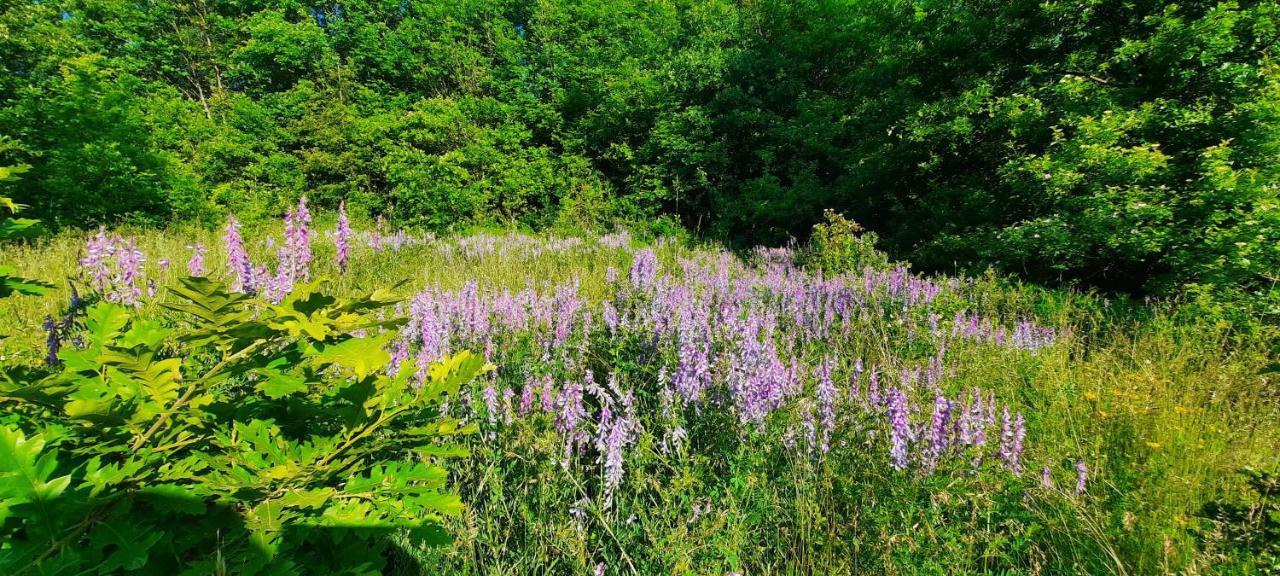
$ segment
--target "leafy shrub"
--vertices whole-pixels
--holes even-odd
[[[15,271],[11,266],[0,264],[0,299],[16,293],[21,294],[38,295],[46,293],[48,286],[41,282],[14,275]],[[0,224],[0,242],[29,236],[39,230],[39,222],[34,219],[6,217]],[[29,169],[25,164],[15,166],[0,166],[0,183],[17,181],[18,176]],[[0,209],[5,209],[14,214],[26,207],[16,203],[8,196],[0,196]],[[4,150],[6,142],[0,139],[0,151]]]
[[[804,258],[806,264],[811,267],[819,268],[829,273],[836,273],[853,270],[857,271],[865,269],[884,270],[902,264],[890,262],[887,254],[877,248],[878,234],[866,230],[859,224],[832,210],[824,210],[824,222],[814,225],[810,245]]]
[[[126,308],[105,302],[90,307],[83,317],[83,345],[62,348],[60,371],[38,378],[18,373],[0,385],[5,414],[0,431],[0,572],[55,574],[132,572],[153,574],[372,572],[380,568],[389,530],[409,530],[429,540],[443,535],[435,521],[461,510],[460,500],[445,490],[447,474],[439,459],[464,453],[444,441],[472,429],[441,415],[435,406],[487,367],[479,357],[463,352],[433,364],[424,383],[417,385],[409,369],[386,375],[390,356],[384,349],[402,318],[382,319],[378,313],[397,301],[384,289],[348,301],[325,294],[322,283],[303,285],[275,305],[231,292],[213,281],[193,276],[170,288],[173,298],[162,305],[184,318],[178,327],[136,317]]]

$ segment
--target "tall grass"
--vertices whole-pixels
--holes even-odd
[[[555,427],[555,415],[536,412],[520,417],[490,413],[483,396],[487,385],[516,394],[546,362],[535,339],[512,334],[498,338],[487,352],[499,366],[495,381],[481,382],[459,409],[480,423],[483,431],[470,439],[471,456],[457,463],[455,483],[469,506],[462,519],[449,526],[457,543],[440,549],[404,538],[393,566],[402,573],[541,574],[629,573],[856,574],[1046,573],[1135,574],[1243,572],[1260,569],[1237,556],[1230,565],[1208,551],[1231,543],[1215,541],[1201,510],[1206,503],[1245,497],[1240,467],[1275,468],[1280,462],[1280,401],[1267,342],[1174,305],[1107,301],[1099,296],[1037,289],[996,277],[935,280],[949,287],[926,308],[868,307],[856,316],[853,329],[795,347],[795,357],[810,370],[826,357],[833,361],[842,387],[849,386],[855,359],[885,368],[885,385],[896,382],[900,368],[922,365],[937,352],[938,342],[925,336],[931,318],[948,326],[954,313],[972,314],[1006,327],[1026,318],[1056,330],[1054,343],[1032,351],[955,339],[945,349],[948,373],[940,387],[953,397],[978,386],[1026,415],[1027,447],[1021,476],[991,465],[975,470],[965,462],[946,464],[931,473],[889,466],[886,429],[878,413],[842,399],[829,453],[818,458],[799,441],[815,377],[805,376],[804,390],[775,412],[761,431],[745,430],[732,411],[712,403],[686,406],[674,416],[689,432],[682,450],[667,446],[670,415],[662,415],[660,365],[675,361],[672,348],[654,343],[638,331],[610,333],[599,327],[604,303],[616,301],[637,252],[614,241],[502,235],[424,239],[378,253],[368,246],[365,232],[346,275],[334,266],[332,241],[317,240],[315,275],[333,278],[340,293],[406,282],[399,290],[408,295],[427,288],[450,292],[468,286],[548,294],[571,283],[598,327],[579,341],[584,365],[601,384],[612,373],[634,396],[643,426],[625,452],[625,474],[608,507],[602,502],[602,470],[594,448],[587,447],[571,466],[563,466],[564,438]],[[43,355],[42,320],[64,310],[85,237],[66,233],[31,246],[5,246],[0,260],[59,286],[47,296],[0,300],[0,353],[6,363],[39,362]],[[210,275],[227,276],[219,231],[130,231],[147,257],[147,275],[161,285],[185,274],[190,244],[209,246]],[[682,277],[682,261],[725,262],[734,275],[752,274],[769,265],[757,256],[735,256],[713,247],[664,240],[654,245],[662,273]],[[253,257],[268,261],[280,230],[249,232]],[[1074,493],[1077,460],[1090,470],[1086,493]],[[918,421],[928,420],[931,397],[914,396]],[[144,299],[143,313],[162,315],[155,299]],[[1049,469],[1053,486],[1040,485],[1041,467]],[[554,377],[562,385],[570,370],[562,365]]]

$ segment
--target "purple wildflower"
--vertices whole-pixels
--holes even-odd
[[[106,294],[111,273],[109,260],[114,254],[115,243],[107,235],[104,227],[100,227],[96,235],[92,236],[85,246],[86,256],[79,261],[83,272],[88,279],[92,288],[100,293]]]
[[[187,267],[189,276],[202,277],[207,274],[204,260],[207,250],[203,244],[198,243],[186,247],[192,251],[192,255],[187,263]]]
[[[825,455],[830,449],[830,437],[835,428],[836,422],[836,401],[837,391],[831,376],[832,363],[829,359],[822,362],[819,367],[819,381],[816,391],[816,395],[821,429],[819,433],[818,445],[820,453]]]
[[[409,354],[409,346],[407,338],[399,338],[392,352],[391,359],[388,364],[386,370],[388,375],[394,378],[398,375],[402,365],[407,361]]]
[[[615,416],[607,403],[601,411],[597,427],[596,447],[599,454],[599,460],[603,467],[604,499],[602,506],[606,509],[611,507],[614,495],[623,478],[624,470],[623,449],[629,438],[631,430],[631,423],[625,413]]]
[[[309,267],[312,257],[309,226],[311,222],[311,216],[307,208],[306,196],[302,196],[296,209],[288,211],[285,218],[285,243],[278,251],[279,261],[277,287],[287,287],[291,290],[294,280],[309,280]]]
[[[554,388],[554,382],[550,375],[543,377],[543,385],[540,390],[542,411],[549,414],[555,412],[555,406],[556,396]]]
[[[229,216],[223,239],[227,254],[229,268],[235,277],[232,287],[234,291],[245,293],[252,293],[256,291],[255,270],[243,242],[240,232],[240,224],[233,216]]]
[[[1077,476],[1075,491],[1077,495],[1085,494],[1087,486],[1088,470],[1083,459],[1077,459],[1075,465]]]
[[[949,438],[951,411],[951,403],[939,390],[935,395],[934,409],[929,429],[928,444],[925,449],[924,460],[926,469],[932,469],[949,447]]]
[[[1000,455],[1007,467],[1016,474],[1020,474],[1022,470],[1020,458],[1023,450],[1023,440],[1025,436],[1025,422],[1020,412],[1016,418],[1011,417],[1008,406],[1004,406],[1002,414],[1002,423],[1000,449]]]
[[[566,444],[566,451],[565,458],[562,464],[566,468],[579,440],[578,425],[587,415],[582,403],[583,397],[581,384],[571,383],[566,383],[556,400],[556,411],[555,426],[557,431],[564,437]]]
[[[51,316],[47,316],[42,325],[46,332],[46,338],[47,354],[45,360],[47,366],[52,367],[58,366],[61,362],[58,356],[61,346],[61,341],[57,324]]]
[[[905,393],[897,387],[892,387],[888,393],[888,412],[891,428],[891,442],[890,456],[892,465],[895,469],[904,470],[908,464],[908,446],[913,437],[909,421],[909,402]]]
[[[522,417],[528,415],[532,410],[536,391],[533,380],[529,379],[523,384],[518,410],[518,414]]]
[[[116,272],[112,279],[113,292],[106,296],[109,301],[131,306],[140,304],[141,296],[141,289],[137,284],[142,275],[142,265],[145,259],[133,240],[119,240],[115,248],[116,262]]]
[[[345,208],[345,201],[341,201],[339,207],[337,223],[337,228],[335,234],[335,243],[337,251],[336,261],[342,273],[346,272],[349,264],[350,250],[350,241],[352,232]]]
[[[644,248],[635,253],[632,266],[630,273],[630,280],[633,287],[642,291],[646,291],[652,288],[655,281],[658,269],[658,265],[656,253],[650,248]]]
[[[486,416],[491,427],[496,426],[499,419],[498,395],[495,387],[493,383],[489,383],[483,390],[483,398],[486,409]]]

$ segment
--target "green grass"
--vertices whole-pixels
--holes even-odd
[[[1056,345],[1031,353],[958,343],[948,351],[949,391],[981,386],[1022,409],[1028,420],[1028,471],[1021,477],[956,469],[924,477],[887,468],[882,438],[864,433],[869,424],[854,415],[843,421],[830,457],[818,462],[784,446],[779,437],[797,418],[789,406],[764,435],[743,435],[729,415],[709,413],[690,421],[690,445],[684,454],[663,453],[656,429],[644,432],[627,454],[627,474],[612,508],[598,504],[599,468],[587,465],[566,471],[556,462],[563,447],[547,415],[535,415],[470,439],[472,455],[455,465],[455,486],[469,506],[450,526],[457,543],[448,548],[427,548],[405,538],[391,567],[401,573],[480,574],[586,574],[603,561],[609,574],[825,574],[1084,573],[1097,574],[1258,573],[1265,568],[1247,555],[1227,554],[1233,543],[1215,540],[1200,510],[1208,502],[1248,497],[1239,468],[1275,469],[1280,462],[1280,393],[1266,340],[1174,305],[1105,302],[1101,297],[1033,288],[985,276],[939,298],[940,313],[963,309],[1007,322],[1030,316],[1065,333]],[[316,270],[344,293],[406,281],[404,294],[432,285],[452,290],[470,282],[516,290],[530,286],[543,290],[575,279],[588,305],[596,306],[612,293],[605,276],[610,266],[625,276],[632,254],[586,240],[580,248],[532,255],[521,249],[468,258],[455,238],[378,254],[362,246],[348,275],[337,274],[331,241],[317,241]],[[58,284],[49,296],[0,299],[0,353],[6,363],[38,362],[43,355],[42,319],[63,309],[84,238],[66,233],[30,246],[5,246],[0,261],[15,264],[19,274]],[[924,358],[931,352],[904,335],[910,318],[872,315],[847,337],[826,342],[805,353],[840,359]],[[213,276],[226,274],[218,230],[135,231],[151,276],[162,283],[184,274],[188,243],[208,245]],[[591,345],[591,367],[619,372],[649,408],[655,375],[643,360],[644,343],[624,338]],[[527,342],[504,342],[495,353],[500,385],[519,387],[521,370],[536,353]],[[715,248],[667,241],[657,246],[665,270],[678,274],[681,258],[716,258]],[[1083,496],[1072,495],[1076,457],[1091,467],[1090,490]],[[1040,466],[1052,467],[1056,488],[1038,488]],[[250,234],[257,259],[270,253],[261,240],[271,230]],[[147,303],[143,314],[161,314],[158,305]],[[158,259],[173,260],[167,273],[161,273]]]

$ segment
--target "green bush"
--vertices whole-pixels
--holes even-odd
[[[809,245],[804,253],[803,260],[807,266],[821,269],[830,274],[848,271],[860,271],[864,269],[882,270],[905,264],[891,262],[887,254],[875,247],[879,237],[876,233],[865,230],[859,223],[829,209],[824,211],[824,221],[814,226]]]
[[[463,352],[433,365],[425,382],[416,385],[408,369],[388,377],[386,344],[403,320],[378,314],[397,300],[384,289],[351,300],[328,296],[319,283],[302,286],[278,304],[263,303],[202,278],[189,278],[170,288],[173,297],[163,305],[184,318],[177,326],[135,317],[128,309],[104,302],[88,308],[83,318],[83,343],[60,350],[61,369],[43,377],[13,370],[0,386],[5,413],[0,425],[0,570],[7,574],[149,573],[371,573],[380,569],[391,532],[408,531],[428,540],[444,537],[436,521],[461,510],[460,500],[446,490],[447,473],[439,460],[465,453],[447,440],[472,429],[440,415],[437,405],[486,368],[481,358]]]
[[[11,217],[26,207],[15,202],[7,196],[0,196],[0,210],[6,210],[11,214],[0,221],[0,242],[28,237],[39,231],[39,221],[31,219]],[[0,299],[15,294],[41,295],[47,292],[48,285],[42,282],[18,276],[12,266],[0,264]],[[0,184],[17,181],[20,175],[30,169],[27,165],[7,166],[0,165]],[[12,144],[0,137],[0,153]]]

